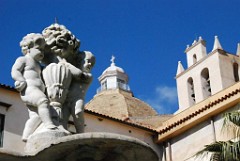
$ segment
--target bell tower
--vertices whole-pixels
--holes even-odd
[[[206,47],[206,43],[200,36],[198,41],[194,41],[191,46],[188,45],[185,51],[187,58],[187,69],[184,69],[183,65],[179,61],[177,70],[176,79],[178,93],[179,111],[180,111],[192,106],[197,103],[206,99],[210,96],[232,85],[239,80],[239,68],[240,60],[238,55],[240,52],[240,48],[238,45],[237,54],[231,54],[227,52],[223,49],[217,36],[215,36],[213,48],[211,52],[207,55]]]

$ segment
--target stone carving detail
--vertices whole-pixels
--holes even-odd
[[[65,26],[55,23],[46,28],[42,31],[42,34],[45,39],[46,43],[45,53],[45,59],[44,57],[43,61],[45,64],[49,64],[54,62],[57,63],[60,61],[65,60],[69,62],[69,63],[73,63],[74,66],[75,64],[75,62],[74,62],[79,52],[80,42]]]
[[[70,64],[68,64],[69,69],[70,69],[73,74],[74,78],[73,78],[70,86],[68,95],[64,105],[64,125],[65,129],[67,126],[67,122],[69,119],[70,114],[73,118],[74,123],[76,130],[77,134],[83,132],[84,126],[84,119],[83,115],[84,107],[84,101],[86,92],[88,88],[92,81],[92,76],[90,72],[95,63],[95,58],[93,54],[91,52],[85,51],[86,52],[82,52],[79,54],[78,63],[76,67]]]
[[[54,63],[50,63],[43,71],[43,78],[45,82],[46,87],[49,100],[50,100],[50,104],[55,110],[60,118],[62,118],[62,105],[64,102],[65,101],[72,78],[72,76],[69,69],[62,63],[57,63],[59,64]]]
[[[55,137],[69,135],[70,133],[67,128],[67,125],[70,115],[72,115],[77,134],[83,132],[84,119],[83,116],[85,94],[92,80],[91,70],[95,62],[95,57],[91,52],[85,51],[79,52],[80,42],[65,26],[55,23],[44,29],[42,34],[35,34],[31,33],[24,37],[20,44],[24,56],[18,57],[12,68],[12,77],[15,81],[15,87],[20,93],[21,98],[28,108],[29,114],[29,118],[25,125],[22,138],[24,142],[31,138],[35,138],[39,135],[48,133]]]

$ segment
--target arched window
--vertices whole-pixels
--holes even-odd
[[[189,96],[190,100],[190,105],[196,104],[195,103],[196,99],[195,101],[195,96],[194,85],[193,80],[190,76],[190,79],[189,77],[187,81],[188,85],[189,93],[190,98]]]
[[[204,94],[204,98],[208,97],[208,96],[212,95],[211,86],[210,78],[209,74],[209,70],[206,68],[202,70],[201,74],[203,89]]]
[[[193,63],[194,65],[197,61],[197,57],[195,53],[193,56]]]
[[[233,71],[235,82],[238,82],[239,80],[239,67],[238,63],[234,62],[236,63],[233,63]]]

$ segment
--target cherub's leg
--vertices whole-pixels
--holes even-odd
[[[82,99],[80,99],[76,101],[75,105],[74,109],[75,107],[74,113],[77,117],[79,112],[80,114],[84,109],[84,100]]]
[[[38,103],[38,113],[45,127],[49,129],[55,129],[56,127],[53,123],[52,118],[51,120],[50,110],[48,106],[49,105],[48,102],[47,98],[43,98],[39,100]]]
[[[73,117],[73,119],[77,134],[78,133],[83,133],[84,131],[84,112],[83,111],[79,113],[78,113],[77,117],[75,114]]]
[[[41,123],[41,119],[40,118],[36,112],[37,111],[34,111],[28,110],[29,114],[29,118],[25,124],[25,126],[23,132],[22,139],[24,142],[27,141],[28,137],[35,131],[40,124]]]
[[[68,127],[67,127],[70,115],[70,112],[69,105],[65,105],[67,104],[63,105],[62,111],[63,115],[63,117],[62,124],[63,126],[67,131]]]
[[[77,133],[83,133],[84,131],[84,106],[83,102],[85,101],[82,100],[78,100],[75,105],[74,109],[72,109],[72,114],[74,123],[76,130]]]

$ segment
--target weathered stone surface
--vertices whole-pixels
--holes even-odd
[[[137,139],[121,135],[108,133],[84,133],[68,136],[62,137],[55,140],[49,141],[48,144],[41,148],[45,150],[40,151],[36,150],[35,152],[29,153],[15,153],[15,152],[0,150],[0,160],[9,161],[158,161],[157,154],[152,150],[150,146],[143,142]]]
[[[90,51],[79,51],[80,42],[65,26],[55,23],[44,29],[42,33],[43,34],[33,33],[26,35],[20,43],[21,48],[24,56],[20,56],[13,65],[11,75],[15,82],[15,87],[20,93],[22,101],[26,104],[29,112],[29,118],[25,125],[22,138],[23,142],[34,142],[38,144],[36,140],[32,141],[28,139],[40,131],[61,129],[62,127],[68,133],[69,133],[67,124],[71,115],[73,118],[77,133],[81,133],[84,132],[84,119],[83,117],[85,97],[88,88],[92,81],[92,77],[91,70],[95,63],[95,57]],[[54,135],[60,137],[63,135]],[[56,133],[61,133],[61,130]]]
[[[24,149],[24,151],[28,154],[34,154],[39,151],[43,150],[47,147],[49,147],[49,143],[58,138],[62,137],[67,136],[67,133],[65,131],[61,130],[57,129],[59,130],[54,130],[37,133],[36,133],[33,135],[31,135]]]

